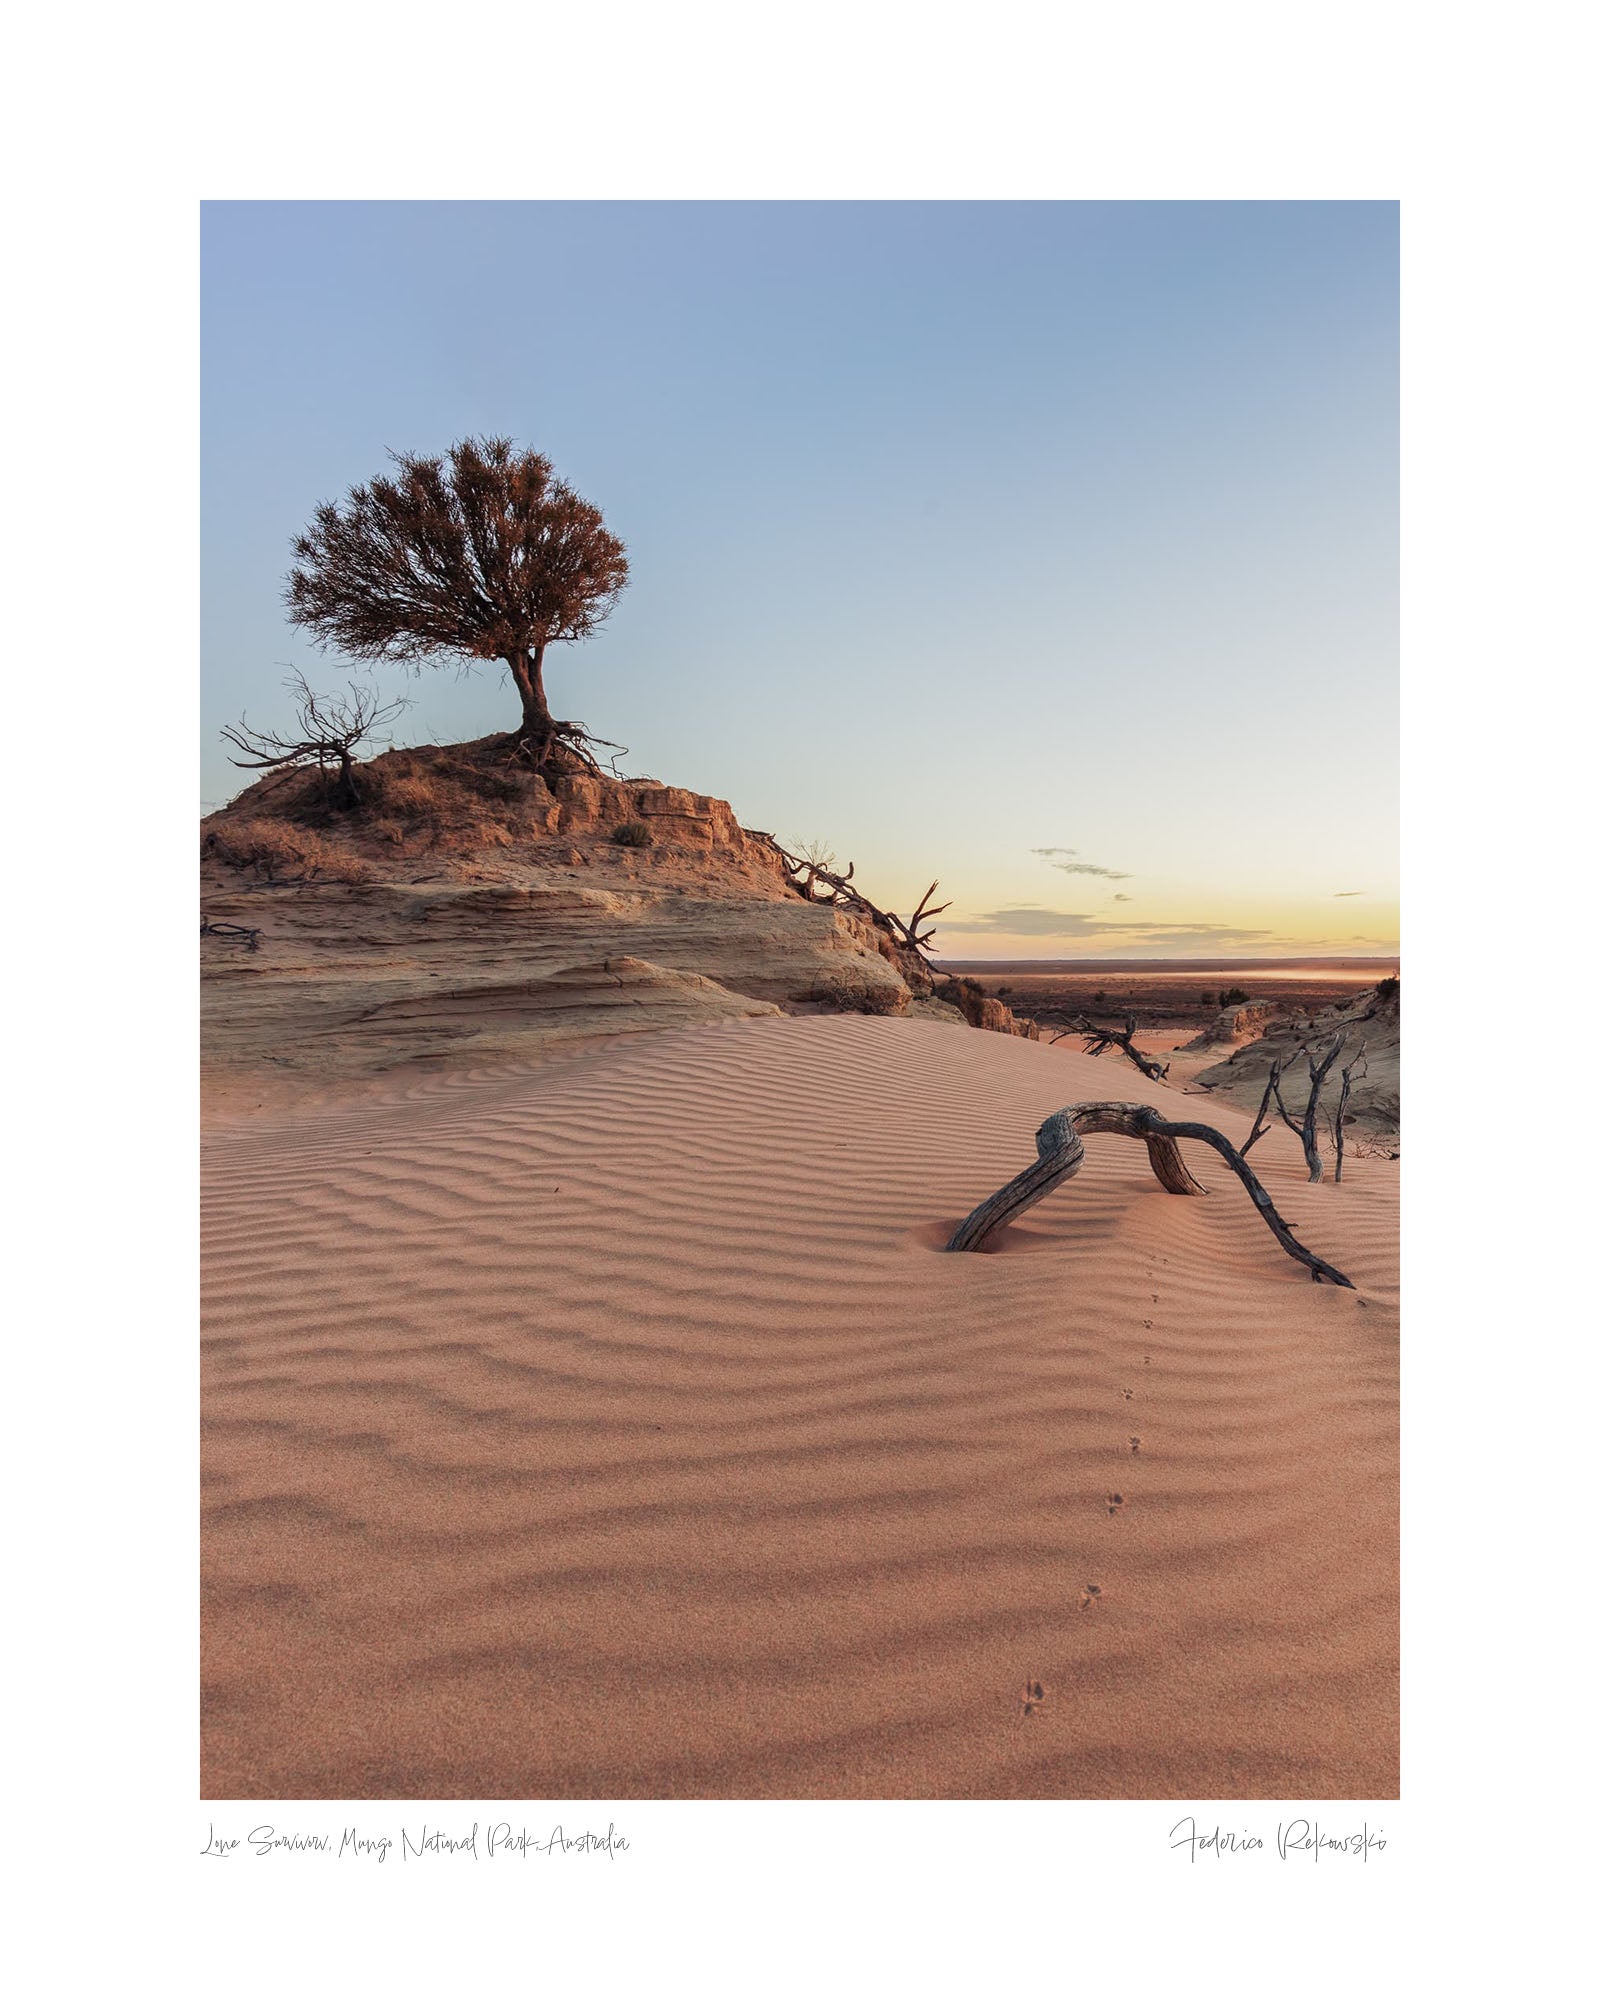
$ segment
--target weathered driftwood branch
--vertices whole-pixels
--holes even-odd
[[[1151,1107],[1125,1102],[1093,1102],[1069,1106],[1045,1120],[1036,1133],[1038,1159],[968,1215],[947,1243],[948,1251],[975,1251],[997,1229],[1010,1223],[1081,1168],[1084,1158],[1083,1136],[1105,1133],[1143,1140],[1160,1184],[1172,1194],[1201,1195],[1207,1191],[1185,1165],[1176,1142],[1185,1137],[1211,1146],[1242,1182],[1250,1198],[1286,1254],[1311,1270],[1314,1280],[1354,1289],[1352,1281],[1298,1242],[1239,1151],[1221,1133],[1208,1125],[1187,1121],[1169,1121]]]
[[[1098,1057],[1113,1047],[1119,1049],[1149,1080],[1163,1080],[1171,1064],[1160,1065],[1137,1050],[1132,1041],[1138,1027],[1137,1017],[1128,1013],[1123,1030],[1096,1026],[1087,1016],[1081,1016],[1053,1040],[1058,1040],[1067,1036],[1082,1037],[1086,1040],[1086,1053]]]

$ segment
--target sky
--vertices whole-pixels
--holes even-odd
[[[385,469],[389,450],[439,454],[464,434],[504,434],[547,455],[628,544],[632,581],[602,632],[546,661],[552,708],[629,747],[623,769],[729,799],[744,825],[830,848],[876,903],[905,911],[939,878],[939,948],[961,959],[1384,954],[1398,949],[1398,206],[1391,203],[532,203],[207,203],[202,210],[202,802],[209,808],[243,787],[218,736],[225,722],[286,722],[288,669],[330,688],[359,672],[286,622],[281,595],[292,539],[319,505]],[[460,741],[516,724],[519,706],[502,667],[448,662],[415,678],[378,666],[379,685],[413,698],[393,741]]]

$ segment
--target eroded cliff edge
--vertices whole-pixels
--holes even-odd
[[[409,1064],[457,1066],[535,1057],[613,1034],[780,1012],[839,1010],[963,1019],[1008,1033],[1037,1032],[969,981],[944,981],[885,929],[853,909],[803,895],[771,837],[742,828],[726,802],[655,782],[574,772],[548,778],[508,761],[502,739],[390,752],[360,767],[360,806],[338,811],[317,771],[271,775],[202,822],[202,1049],[211,1074],[271,1069],[311,1080],[369,1076]]]

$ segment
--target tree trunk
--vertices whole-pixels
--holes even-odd
[[[341,748],[338,752],[340,767],[334,790],[334,802],[339,809],[352,810],[359,806],[361,797],[354,771],[353,762],[348,750]]]
[[[543,745],[554,734],[555,722],[548,707],[543,680],[543,660],[545,648],[542,644],[530,649],[514,650],[506,656],[522,705],[522,722],[517,734],[518,740]]]

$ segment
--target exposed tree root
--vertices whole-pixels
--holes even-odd
[[[506,763],[525,766],[541,776],[577,772],[588,776],[622,778],[617,761],[628,754],[627,747],[595,736],[578,721],[554,721],[547,732],[537,734],[530,730],[519,730],[506,737]],[[610,752],[603,765],[598,752]]]

